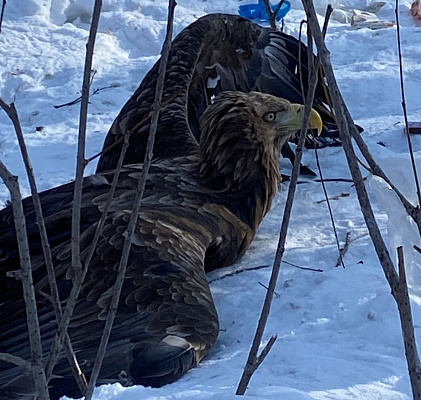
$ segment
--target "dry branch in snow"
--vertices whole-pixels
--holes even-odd
[[[354,181],[360,205],[370,236],[387,280],[392,290],[392,294],[398,306],[401,322],[408,366],[410,374],[414,399],[421,399],[420,365],[416,348],[416,343],[408,332],[413,331],[410,302],[401,292],[407,290],[400,288],[407,283],[403,281],[404,270],[402,266],[399,277],[382,237],[373,212],[364,183],[349,132],[351,132],[354,138],[358,138],[360,148],[364,147],[368,150],[366,145],[357,130],[348,111],[338,88],[330,60],[330,54],[325,44],[323,36],[318,23],[313,3],[309,0],[303,0],[304,6],[318,50],[321,62],[331,94],[336,120],[339,130],[339,136],[343,146],[350,171]],[[376,165],[373,159],[367,159],[371,167]]]
[[[0,34],[1,32],[2,25],[4,14],[6,4],[6,0],[3,0],[2,5],[1,11],[0,14]]]
[[[50,296],[47,297],[52,303],[58,324],[62,316],[62,310],[57,285],[52,257],[40,200],[32,167],[29,157],[17,111],[14,104],[8,105],[0,97],[0,107],[4,110],[11,120],[14,126],[22,156],[25,166],[30,186],[33,203],[37,221],[37,225],[40,233],[40,238],[47,271],[50,288]],[[78,385],[82,394],[86,389],[86,380],[78,364],[77,359],[72,347],[69,336],[66,333],[65,344],[66,354]],[[50,376],[47,373],[47,382]]]
[[[277,15],[281,8],[284,3],[285,0],[281,0],[278,4],[275,10],[272,10],[270,3],[270,0],[264,0],[265,7],[269,18],[270,27],[274,29],[277,29],[276,20]]]
[[[21,267],[19,276],[22,282],[23,288],[23,294],[26,307],[27,322],[31,353],[31,366],[37,397],[42,400],[49,399],[47,383],[42,357],[42,348],[40,330],[37,311],[36,300],[32,276],[32,272],[28,240],[26,230],[26,226],[21,195],[18,182],[18,178],[10,173],[0,160],[0,176],[10,192],[17,240]]]
[[[410,301],[408,290],[404,261],[403,248],[401,246],[397,248],[398,259],[399,281],[398,285],[392,288],[392,293],[398,305],[401,325],[404,341],[405,351],[413,396],[414,399],[421,399],[421,365],[419,359],[414,331]]]
[[[128,226],[125,235],[125,239],[122,251],[116,282],[113,288],[112,298],[103,333],[87,390],[85,396],[85,400],[91,400],[95,386],[100,370],[116,314],[130,251],[132,238],[134,233],[142,198],[145,190],[147,177],[152,160],[153,154],[153,149],[163,91],[166,67],[171,45],[173,26],[174,12],[176,4],[175,0],[169,0],[168,18],[166,35],[162,50],[154,101],[152,108],[153,113],[151,119],[151,123],[144,163],[141,176],[139,180],[135,198]]]
[[[269,314],[275,290],[277,279],[279,275],[280,266],[285,248],[286,237],[291,214],[294,197],[301,163],[302,155],[309,119],[317,82],[318,68],[313,65],[313,56],[311,42],[309,38],[308,54],[309,60],[309,84],[307,98],[305,104],[305,110],[293,167],[282,222],[277,250],[267,291],[257,328],[245,367],[243,373],[236,391],[236,395],[243,395],[253,374],[263,361],[276,339],[273,335],[259,356],[258,352]]]
[[[399,64],[400,80],[400,84],[402,100],[402,105],[404,117],[405,129],[410,157],[414,178],[418,200],[418,206],[421,207],[421,192],[417,170],[415,160],[412,143],[411,136],[409,132],[409,126],[408,121],[406,104],[404,87],[403,70],[401,43],[400,33],[399,16],[398,8],[399,2],[396,0],[395,13],[396,18],[397,38],[398,50]]]
[[[85,151],[87,112],[89,98],[90,76],[91,76],[93,52],[102,4],[102,0],[96,0],[95,2],[89,37],[87,44],[82,91],[81,108],[79,126],[79,134],[78,143],[77,162],[72,213],[72,232],[71,237],[72,259],[72,265],[75,275],[72,289],[60,322],[58,326],[56,337],[51,347],[46,369],[47,377],[51,375],[64,340],[67,335],[67,330],[73,310],[83,282],[83,274],[80,256],[80,211],[82,194],[83,178],[83,173],[87,162],[84,155]]]

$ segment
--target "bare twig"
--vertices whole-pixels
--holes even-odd
[[[330,200],[338,200],[341,198],[345,197],[349,197],[350,195],[350,193],[345,193],[343,192],[338,195],[337,195],[327,198],[326,197],[324,199],[316,201],[316,204],[321,204],[326,201],[328,203],[330,208],[330,204],[329,204]],[[331,215],[331,220],[333,217],[333,215]],[[327,195],[327,193],[325,193],[325,197]],[[323,182],[324,184],[324,181]]]
[[[113,180],[98,224],[82,271],[82,277],[75,276],[71,292],[66,302],[65,312],[57,330],[57,335],[50,353],[57,355],[62,342],[63,342],[64,334],[67,330],[72,313],[76,304],[77,299],[79,295],[82,283],[84,280],[91,261],[96,249],[97,244],[101,235],[110,206],[112,202],[117,185],[120,172],[121,171],[125,155],[129,144],[130,132],[129,132],[124,136],[124,140],[120,156],[113,176]],[[55,362],[55,358],[51,358],[47,364],[47,377],[51,375]]]
[[[63,107],[70,106],[80,103],[82,99],[82,96],[79,96],[79,97],[70,102],[54,106],[54,108],[58,109]],[[116,85],[109,85],[111,86],[107,86],[95,89],[90,95],[90,97],[91,97],[99,93],[104,90],[114,88],[118,86]]]
[[[231,277],[244,272],[254,271],[262,269],[268,268],[271,266],[269,265],[262,265],[260,266],[252,267],[248,268],[244,268],[236,270],[237,271],[230,272],[216,278],[209,280],[208,283],[210,284],[216,281],[218,281],[228,277]],[[304,267],[282,260],[282,263],[286,264],[291,266],[302,270],[306,270],[316,272],[323,272],[323,270],[321,269],[312,268],[308,267]]]
[[[322,181],[325,183],[336,182],[334,183],[340,182],[349,183],[353,183],[353,180],[348,178],[326,178]],[[313,180],[305,181],[300,181],[297,183],[307,183],[316,182],[320,183],[322,180],[320,179],[311,179]],[[342,192],[341,197],[346,197],[346,194]],[[363,177],[364,182],[367,178],[368,177]]]
[[[314,148],[317,166],[319,174],[322,187],[327,205],[330,218],[335,238],[336,244],[338,249],[339,257],[341,258],[340,248],[338,236],[333,214],[324,179],[316,146],[314,142]],[[307,21],[301,21],[300,25],[299,44],[299,63],[300,81],[302,96],[304,100],[306,98],[302,76],[301,47],[301,33],[303,24],[306,23],[307,25]],[[333,10],[329,3],[326,10],[322,33],[325,38],[330,17]],[[311,35],[309,33],[308,42],[308,63],[312,62],[313,47],[313,43]],[[315,67],[318,73],[320,68],[320,64],[318,61]],[[345,266],[342,259],[341,259],[343,267],[345,268]],[[309,71],[311,67],[309,64]]]
[[[304,102],[305,100],[305,94],[303,78],[302,69],[302,35],[303,25],[308,23],[306,22],[308,21],[303,20],[300,22],[300,26],[298,40],[298,57],[299,73],[300,87],[303,100]]]
[[[354,124],[351,116],[342,98],[340,93],[337,93],[338,97],[340,98],[343,105],[343,110],[345,115],[348,128],[359,149],[370,166],[368,167],[357,161],[374,175],[383,179],[397,195],[406,211],[416,224],[421,235],[421,211],[419,207],[415,207],[399,190],[384,172],[376,162],[370,152],[367,145],[362,138]]]
[[[369,150],[367,145],[361,136],[353,121],[349,111],[340,92],[338,90],[335,94],[337,100],[342,106],[342,110],[345,116],[346,121],[346,125],[352,137],[355,141],[360,151],[365,159],[368,163],[369,167],[365,165],[357,158],[358,162],[366,169],[370,171],[374,175],[383,179],[397,195],[409,216],[412,218],[417,225],[420,234],[421,236],[421,211],[420,207],[415,207],[398,189],[380,167],[374,159]],[[329,100],[329,105],[333,110],[331,95],[327,90],[326,86],[323,85],[326,95]]]
[[[269,314],[282,259],[285,248],[285,244],[295,191],[297,184],[303,149],[313,100],[317,83],[317,69],[313,68],[312,62],[310,71],[309,84],[307,99],[305,103],[305,110],[294,163],[285,206],[277,250],[267,292],[257,328],[250,351],[247,362],[236,392],[237,395],[243,395],[252,376],[255,371],[261,363],[261,358],[257,355]]]
[[[262,363],[271,349],[277,339],[277,335],[272,335],[265,347],[263,349],[259,356],[258,356],[256,360],[257,368]]]
[[[92,20],[89,37],[86,47],[86,52],[83,81],[82,90],[82,95],[79,126],[79,132],[77,158],[77,162],[72,211],[72,232],[71,239],[72,261],[72,267],[75,274],[82,274],[81,268],[80,251],[80,225],[81,205],[83,181],[83,173],[86,165],[85,154],[86,131],[89,96],[89,89],[91,80],[91,76],[93,53],[102,4],[102,0],[95,0]]]
[[[416,245],[413,245],[413,247],[417,252],[421,254],[421,248]]]
[[[418,206],[421,207],[421,193],[419,181],[414,155],[411,137],[409,132],[407,112],[406,106],[404,85],[403,74],[403,67],[401,46],[400,29],[399,20],[399,16],[398,7],[400,1],[396,0],[395,12],[396,20],[397,37],[398,51],[399,62],[400,80],[400,84],[402,100],[402,105],[404,117],[405,129],[412,168],[414,176],[415,183],[418,200]]]
[[[158,71],[158,76],[153,106],[153,110],[157,110],[152,114],[150,129],[142,174],[139,180],[129,224],[125,233],[125,239],[122,251],[116,282],[113,289],[113,293],[106,322],[92,372],[87,391],[85,395],[85,400],[91,400],[96,381],[98,377],[114,321],[118,305],[130,251],[132,239],[138,218],[138,214],[146,185],[147,176],[151,163],[153,155],[153,148],[159,115],[159,111],[165,79],[165,74],[169,52],[170,52],[173,27],[174,12],[176,4],[175,0],[170,0],[169,4],[167,28],[166,36],[161,54],[161,60]]]
[[[408,293],[408,288],[406,279],[406,275],[404,263],[404,258],[402,246],[397,248],[399,273],[399,284],[393,289],[393,295],[397,302],[399,311],[404,343],[407,362],[411,384],[412,391],[414,400],[417,399],[421,399],[421,366],[418,354],[414,331],[410,301]]]
[[[348,133],[348,121],[344,114],[344,103],[334,76],[333,69],[330,62],[330,53],[326,47],[322,33],[318,24],[315,10],[313,5],[310,0],[303,0],[304,7],[308,16],[308,22],[311,26],[315,41],[318,48],[319,55],[331,93],[339,130],[340,139],[343,145],[348,163],[355,185],[363,214],[377,253],[388,280],[394,286],[397,282],[397,275],[394,266],[381,235],[372,210],[360,171],[355,152],[352,146],[351,139]]]
[[[85,146],[88,101],[89,93],[89,88],[91,80],[91,75],[93,52],[95,40],[102,4],[102,0],[96,0],[95,2],[91,26],[87,46],[84,71],[79,129],[77,164],[72,211],[72,231],[71,238],[72,260],[72,266],[75,276],[73,282],[73,286],[62,317],[58,327],[55,339],[52,344],[47,362],[46,373],[48,377],[50,377],[56,361],[64,339],[66,337],[68,325],[83,281],[83,274],[80,257],[80,223],[81,205],[83,181],[83,172],[86,165],[86,161],[84,157]],[[73,302],[69,301],[71,297]]]
[[[379,260],[392,291],[393,296],[398,306],[405,345],[406,355],[413,391],[414,399],[421,399],[421,393],[420,376],[421,370],[414,337],[410,303],[407,294],[407,289],[403,288],[405,273],[403,266],[403,260],[399,262],[400,275],[399,278],[375,219],[362,178],[357,159],[354,151],[349,133],[349,127],[354,134],[357,130],[345,106],[335,79],[330,61],[329,52],[326,47],[317,19],[312,0],[302,0],[316,42],[328,85],[331,91],[334,109],[339,130],[339,134],[345,153],[352,177],[353,177],[361,209]]]
[[[337,267],[341,265],[345,268],[343,258],[347,251],[351,242],[351,232],[347,232],[344,245],[343,247],[339,249],[339,253],[340,253],[336,263],[335,267]]]
[[[2,24],[4,16],[5,7],[7,2],[6,0],[3,0],[0,16],[0,34],[1,32]]]
[[[306,267],[300,266],[296,264],[283,260],[282,259],[282,263],[292,266],[298,269],[310,271],[317,272],[323,272],[323,270],[322,269]]]
[[[323,26],[322,31],[323,38],[325,38],[327,31],[328,26],[331,15],[333,11],[332,5],[328,3],[327,7]]]
[[[19,357],[6,353],[0,353],[0,360],[6,362],[22,367],[26,368],[29,371],[31,371],[31,363]]]
[[[270,0],[264,0],[265,7],[269,18],[270,27],[273,29],[277,29],[276,21],[276,17],[279,11],[284,3],[285,0],[281,0],[278,4],[275,10],[272,11],[271,5],[270,4]]]
[[[281,8],[284,3],[285,0],[281,0],[278,4],[276,8],[270,15],[270,26],[275,29],[277,28],[276,22],[276,18]]]
[[[314,149],[315,150],[315,154],[317,166],[320,178],[321,183],[325,198],[324,201],[326,201],[327,206],[330,218],[337,247],[339,255],[340,263],[345,269],[345,265],[344,262],[342,258],[340,246],[337,231],[333,213],[325,184],[321,167],[317,149],[316,150],[316,146]]]
[[[23,288],[24,302],[25,300],[28,330],[31,352],[32,370],[34,382],[38,397],[44,400],[49,399],[47,383],[42,358],[42,347],[40,329],[37,311],[35,291],[33,283],[29,246],[26,231],[26,226],[21,195],[18,182],[18,178],[10,173],[0,160],[0,175],[10,192],[11,196],[15,227],[21,267],[21,277]]]
[[[40,234],[41,243],[46,266],[51,293],[50,300],[53,306],[56,318],[58,324],[62,316],[62,312],[52,257],[40,200],[29,156],[24,139],[17,111],[14,104],[8,105],[0,97],[0,106],[7,114],[13,123],[18,140],[26,170],[31,190],[32,200],[33,200],[37,223]],[[86,389],[86,380],[79,366],[68,335],[66,335],[66,354],[77,382],[82,394]]]
[[[259,266],[241,269],[231,272],[228,273],[224,275],[208,281],[209,284],[214,283],[212,282],[218,281],[224,279],[228,277],[231,277],[241,273],[250,271],[254,271],[267,268],[271,266],[268,265],[263,265]]]

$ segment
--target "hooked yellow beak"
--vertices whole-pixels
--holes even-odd
[[[309,129],[317,129],[317,133],[319,136],[321,132],[323,127],[323,123],[321,118],[319,114],[316,110],[312,109],[311,109],[309,121]],[[296,116],[295,121],[300,130],[302,122],[302,121],[304,114],[304,109],[305,109],[304,105],[298,104],[291,104],[292,113]]]

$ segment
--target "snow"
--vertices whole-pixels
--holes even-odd
[[[329,197],[346,194],[331,202],[339,238],[342,242],[349,231],[353,240],[344,261],[346,268],[336,267],[337,248],[321,186],[316,181],[299,184],[286,246],[285,260],[300,266],[319,269],[324,272],[307,271],[283,264],[263,344],[274,334],[279,335],[273,349],[252,378],[244,399],[280,399],[297,400],[320,399],[366,399],[399,400],[412,399],[397,309],[367,233],[353,185],[345,182],[326,183]],[[18,110],[39,188],[43,190],[73,179],[79,114],[78,105],[58,108],[53,107],[76,99],[80,94],[85,49],[93,0],[22,0],[7,2],[0,40],[0,94],[8,102],[14,101]],[[238,264],[209,274],[211,288],[220,317],[221,331],[218,341],[206,359],[177,382],[159,389],[105,385],[95,390],[95,400],[130,400],[139,398],[153,400],[233,399],[257,324],[276,247],[286,193],[284,189],[266,218],[249,250]],[[355,30],[347,25],[332,21],[326,38],[338,80],[345,99],[356,122],[365,128],[364,137],[372,153],[398,187],[411,201],[416,202],[414,183],[404,134],[395,28],[372,31],[368,29]],[[156,60],[164,37],[167,8],[167,0],[105,0],[95,49],[93,90],[108,87],[91,98],[89,111],[87,157],[97,153],[114,118]],[[393,255],[398,245],[404,246],[416,334],[421,320],[421,256],[411,248],[420,242],[418,231],[388,186],[363,170],[378,221]],[[419,92],[421,78],[420,47],[421,27],[415,25],[409,13],[410,1],[406,0],[399,5],[407,105],[410,120],[421,120]],[[175,33],[204,14],[214,12],[236,13],[240,0],[183,0],[176,6]],[[29,191],[14,131],[5,114],[0,112],[0,159],[20,178],[23,194],[28,195]],[[341,148],[327,148],[319,151],[324,178],[350,178]],[[298,35],[299,25],[304,16],[299,0],[294,0],[285,21],[287,33]],[[395,20],[394,2],[389,0],[378,14],[380,19]],[[421,167],[421,137],[414,135],[412,139],[419,171]],[[365,0],[347,0],[344,7],[362,9],[367,5]],[[306,151],[304,159],[309,168],[316,169],[314,152]],[[0,207],[8,200],[7,189],[0,183]],[[316,8],[323,13],[327,0],[316,0]],[[231,275],[235,271],[259,266],[268,267]],[[90,163],[86,173],[94,172],[95,163]]]

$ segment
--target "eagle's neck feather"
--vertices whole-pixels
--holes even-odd
[[[263,218],[270,208],[281,181],[279,169],[279,162],[281,143],[273,142],[261,142],[254,140],[257,136],[251,120],[252,116],[239,107],[230,107],[222,102],[221,107],[217,107],[212,111],[205,113],[201,121],[201,138],[199,156],[199,174],[204,185],[219,193],[224,194],[232,200],[234,212],[255,231]]]

